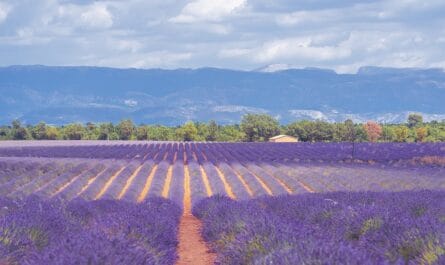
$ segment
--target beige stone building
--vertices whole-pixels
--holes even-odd
[[[277,136],[271,137],[269,140],[269,142],[298,142],[298,139],[295,137],[290,136],[286,135],[279,135]]]

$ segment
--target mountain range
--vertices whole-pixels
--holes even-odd
[[[131,118],[137,123],[176,125],[188,120],[201,121],[215,120],[221,124],[238,123],[244,113],[267,113],[277,118],[283,123],[304,119],[320,119],[328,121],[342,121],[349,118],[357,122],[369,120],[391,123],[404,122],[408,114],[414,112],[423,114],[425,120],[445,120],[445,73],[443,69],[433,69],[362,67],[356,74],[339,74],[331,70],[313,68],[299,69],[286,69],[270,66],[252,71],[245,71],[211,68],[165,70],[161,69],[124,69],[93,67],[65,67],[33,65],[0,67],[0,124],[8,124],[14,119],[20,119],[25,123],[32,124],[41,121],[57,125],[75,122],[116,122],[125,118]]]

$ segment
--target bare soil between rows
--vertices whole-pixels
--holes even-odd
[[[186,214],[181,217],[179,228],[179,243],[178,250],[179,258],[176,264],[179,265],[207,265],[214,264],[216,258],[216,254],[210,252],[210,250],[201,236],[201,232],[202,226],[201,221],[195,217],[191,214]]]

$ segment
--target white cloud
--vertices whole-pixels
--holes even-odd
[[[1,3],[0,4],[0,23],[1,23],[6,19],[8,15],[11,10],[11,7],[5,4]]]
[[[117,50],[122,51],[128,51],[132,53],[135,53],[139,51],[143,46],[144,45],[140,42],[136,40],[114,40],[112,41],[111,41],[110,45]]]
[[[205,28],[208,32],[221,35],[226,35],[230,33],[231,29],[230,27],[219,24],[209,24],[205,26]]]
[[[97,59],[97,57],[90,57],[86,64],[89,64],[103,66],[120,67],[143,68],[176,68],[175,66],[184,61],[190,60],[192,57],[191,53],[184,52],[152,51],[154,52],[141,53],[116,55],[112,57],[105,57],[101,59]]]
[[[445,7],[445,2],[441,0],[431,0],[427,1],[419,0],[392,0],[390,1],[384,1],[379,7],[381,8],[381,12],[379,12],[379,17],[383,19],[389,19],[406,16],[413,13],[422,13],[427,14],[431,12],[439,9]]]
[[[264,67],[263,67],[257,70],[258,71],[260,72],[271,73],[286,70],[296,68],[298,68],[291,65],[285,64],[271,64]]]
[[[214,106],[212,109],[213,112],[219,112],[236,113],[240,113],[238,112],[245,113],[267,113],[268,111],[264,109],[260,108],[251,107],[247,106],[235,105],[217,105],[219,106]]]
[[[291,115],[300,119],[305,119],[324,120],[328,120],[328,117],[322,112],[317,110],[305,109],[291,109],[290,111],[289,109],[290,116]]]
[[[251,50],[249,49],[240,49],[236,48],[234,49],[224,49],[218,52],[218,56],[221,58],[232,58],[242,56],[249,54]]]
[[[293,26],[298,24],[309,23],[320,23],[333,20],[340,18],[339,14],[340,14],[339,10],[318,10],[316,11],[299,11],[291,13],[283,14],[278,15],[276,19],[277,24],[285,26]]]
[[[113,26],[113,17],[104,3],[95,3],[90,5],[75,5],[71,4],[61,5],[58,8],[58,23],[70,27],[78,27],[90,29],[107,29]]]
[[[51,37],[45,36],[39,36],[35,33],[33,28],[22,28],[18,30],[17,31],[17,36],[10,39],[12,40],[18,45],[28,46],[35,45],[40,45],[49,43],[51,41]]]
[[[406,51],[402,52],[397,52],[390,54],[383,60],[382,61],[381,66],[390,65],[393,67],[407,68],[416,67],[425,67],[425,59],[424,54],[421,53],[423,52],[411,51]],[[381,64],[374,64],[378,66]]]
[[[444,61],[434,62],[431,64],[431,67],[440,68],[442,68],[445,73],[445,59]],[[445,88],[445,84],[441,87]]]
[[[339,46],[316,46],[312,45],[312,39],[308,37],[302,38],[283,39],[267,42],[261,47],[254,52],[254,60],[260,62],[271,62],[279,60],[283,61],[299,59],[303,59],[317,61],[327,61],[337,59],[345,58],[351,55],[351,50],[347,48]]]
[[[338,72],[355,72],[360,66],[369,65],[402,67],[406,66],[421,67],[445,66],[445,57],[443,50],[445,39],[444,23],[445,1],[441,0],[424,1],[420,0],[354,1],[322,1],[260,0],[256,1],[240,0],[153,0],[149,1],[137,0],[118,1],[114,0],[95,1],[91,0],[0,0],[0,48],[1,64],[96,65],[100,66],[158,68],[200,67],[207,66],[251,70],[274,64],[270,69],[288,67],[314,67],[334,69]]]
[[[219,21],[226,17],[235,13],[245,7],[247,0],[196,0],[196,1],[189,3],[184,7],[179,15],[170,19],[171,22],[178,23],[190,23],[202,21]]]
[[[86,10],[80,14],[80,20],[82,24],[92,28],[108,28],[112,26],[113,24],[113,18],[111,14],[108,10],[106,6],[101,4],[96,3],[91,6],[89,6],[87,10]]]
[[[179,62],[188,60],[192,58],[192,54],[190,53],[174,53],[166,51],[157,51],[155,52],[151,52],[146,54],[143,59],[138,62],[138,64],[142,65],[145,67],[156,67],[160,65],[171,68],[172,67]]]
[[[128,100],[124,100],[124,104],[130,107],[135,107],[139,104],[138,103],[136,100],[130,99],[126,99]]]

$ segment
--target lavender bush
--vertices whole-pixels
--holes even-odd
[[[180,208],[170,201],[159,198],[151,198],[140,204],[111,200],[102,200],[89,202],[79,199],[68,202],[60,200],[43,200],[34,196],[19,200],[0,198],[0,264],[170,264],[174,264],[176,259],[177,229],[181,212]]]
[[[320,194],[308,194],[293,196],[264,197],[248,201],[237,202],[222,196],[216,196],[203,200],[194,207],[193,214],[203,221],[204,226],[202,234],[205,240],[209,242],[218,255],[218,262],[222,264],[441,264],[445,259],[445,191],[407,191],[398,193],[382,192],[361,192],[355,193],[343,192]]]

